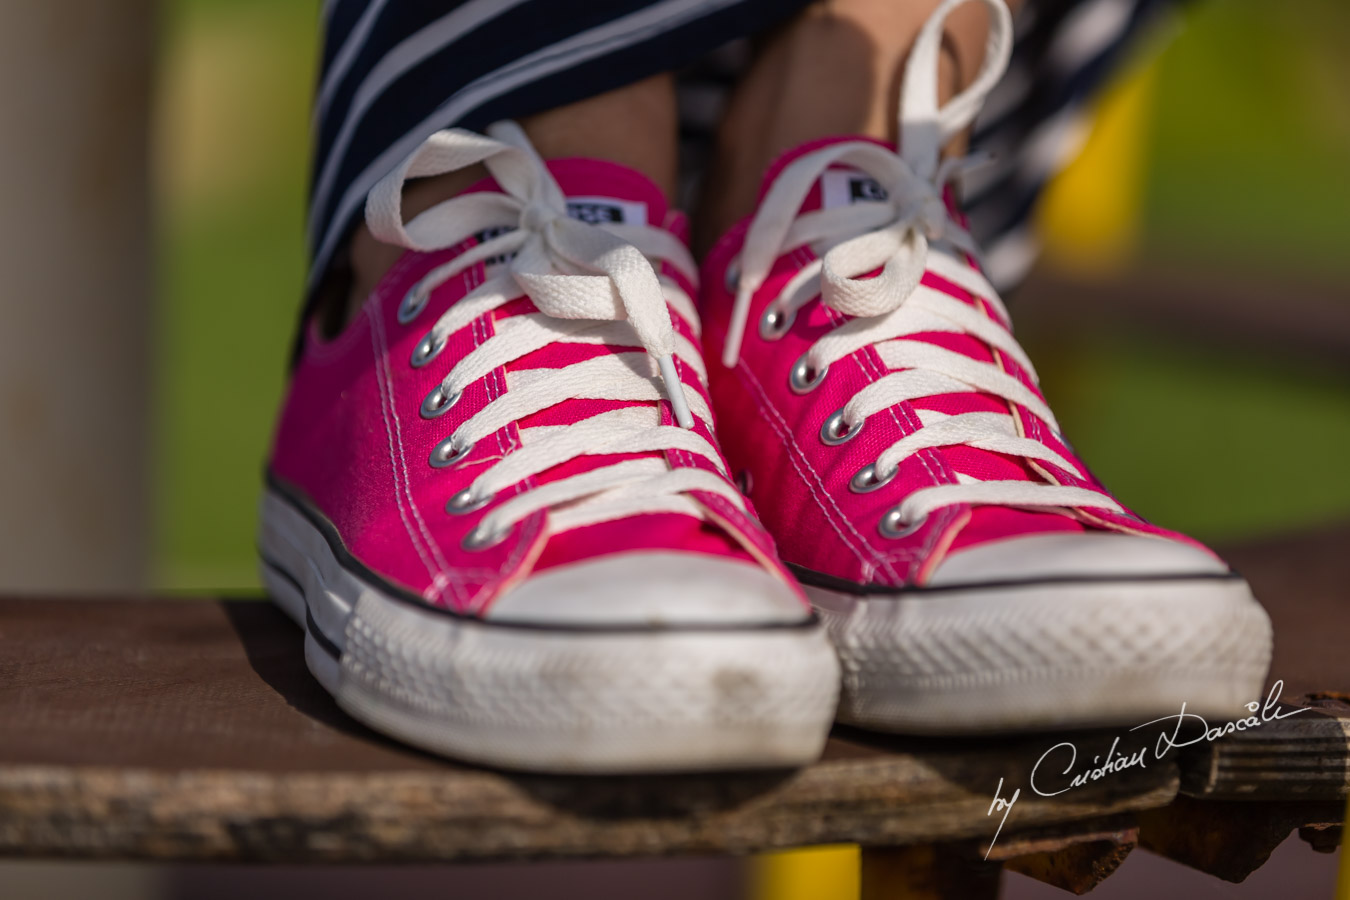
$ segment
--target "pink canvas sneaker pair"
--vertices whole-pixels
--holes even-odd
[[[1243,581],[1196,542],[1144,523],[1104,491],[1065,443],[994,291],[982,276],[947,185],[960,164],[940,161],[939,148],[967,126],[1006,62],[1011,33],[1005,6],[986,0],[994,23],[989,58],[970,89],[942,107],[936,103],[937,52],[950,0],[925,27],[911,53],[900,114],[901,152],[862,138],[821,141],[792,151],[770,169],[756,214],[718,242],[698,274],[685,244],[686,221],[641,174],[597,160],[541,161],[515,125],[437,133],[371,192],[366,216],[373,235],[407,250],[340,337],[308,331],[278,426],[263,504],[260,544],[265,581],[277,602],[305,628],[308,666],[345,709],[374,728],[435,752],[503,766],[574,772],[660,771],[801,765],[816,757],[834,718],[882,730],[959,733],[1140,721],[1179,710],[1233,714],[1260,691],[1270,656],[1270,624]],[[405,223],[399,206],[404,180],[483,164],[493,178]]]

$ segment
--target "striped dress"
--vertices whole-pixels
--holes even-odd
[[[352,0],[327,0],[323,10],[323,53],[314,111],[315,144],[308,214],[311,290],[361,217],[365,196],[375,182],[434,131],[453,125],[478,130],[497,119],[521,117],[588,97],[664,71],[679,72],[682,160],[686,186],[696,180],[726,94],[750,58],[746,38],[772,27],[807,5],[803,0]],[[1002,290],[1014,286],[1035,259],[1035,243],[1026,224],[1046,181],[1073,157],[1084,133],[1085,103],[1129,45],[1169,0],[1029,0],[1019,16],[1013,63],[976,127],[972,149],[994,150],[996,162],[976,172],[964,192],[973,232],[985,248],[991,277]]]

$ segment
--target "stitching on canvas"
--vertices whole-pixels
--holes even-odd
[[[510,571],[515,569],[526,551],[531,547],[542,526],[544,513],[536,513],[534,521],[523,530],[512,551],[496,570],[485,567],[477,570],[499,581]],[[507,390],[504,367],[498,367],[483,379],[490,405]],[[499,429],[495,435],[499,453],[503,456],[522,446],[509,424],[505,428]],[[481,345],[491,334],[493,325],[486,314],[473,322],[475,345]],[[485,579],[469,599],[467,606],[479,610],[491,597],[480,600],[489,589],[496,589],[492,579]],[[472,290],[486,280],[485,267],[480,263],[471,269],[473,280]],[[535,487],[535,476],[530,476],[525,481],[525,491]]]
[[[875,573],[879,563],[892,579],[905,580],[891,565],[890,561],[903,553],[899,551],[893,551],[889,554],[883,552],[872,544],[862,535],[854,529],[852,524],[840,509],[839,514],[873,558],[873,563],[861,558],[863,565],[863,577],[870,580]],[[815,259],[814,254],[804,247],[793,251],[791,258],[796,266],[803,267]],[[821,308],[836,327],[844,322],[843,315],[821,303]],[[866,352],[861,357],[870,364],[874,362]],[[809,458],[801,451],[807,466],[810,467]],[[819,482],[819,476],[812,467],[812,474]],[[865,374],[872,374],[876,377],[875,373],[868,373],[867,367],[863,366]],[[897,427],[904,431],[897,418]],[[892,407],[890,414],[895,418],[895,413]],[[821,491],[827,493],[822,482]]]
[[[763,548],[764,543],[755,530],[755,524],[750,517],[725,498],[711,492],[699,490],[694,492],[704,495],[700,502],[718,512],[728,524],[735,526],[740,536],[756,546]],[[689,451],[673,447],[668,452],[681,467],[698,469],[702,471],[710,471],[720,476],[720,472],[706,465],[699,465],[703,458]]]
[[[914,566],[914,557],[928,554],[939,536],[931,531],[927,543],[921,547],[900,546],[890,550],[883,550],[860,536],[893,578],[908,582]],[[911,434],[921,426],[910,404],[906,403],[888,407],[887,412],[902,435]],[[888,373],[881,366],[880,360],[872,347],[865,347],[862,352],[854,354],[857,363],[865,375],[875,379],[883,378]],[[946,483],[941,474],[932,468],[930,457],[931,451],[921,451],[916,457],[934,483]],[[836,328],[844,323],[847,317],[822,303],[821,307]],[[906,573],[903,577],[889,563],[904,560],[907,564]],[[802,250],[801,254],[802,266],[815,257]],[[870,579],[874,572],[868,571],[865,576]],[[899,418],[902,413],[905,420],[903,424]]]
[[[443,594],[443,587],[438,587],[436,568],[417,539],[403,505],[401,486],[395,454],[395,441],[388,414],[386,395],[384,390],[379,341],[376,330],[372,326],[371,333],[372,350],[375,360],[375,371],[383,421],[389,446],[389,458],[394,481],[396,506],[410,541],[432,580],[429,589],[435,589],[438,596]],[[367,308],[367,314],[374,323],[376,314],[375,308]]]
[[[929,555],[942,530],[938,528],[928,528],[928,536],[923,544],[917,547],[902,544],[889,550],[875,549],[878,557],[889,562],[905,561],[906,569],[903,577],[892,568],[887,567],[895,577],[907,582],[913,574],[914,561]],[[921,426],[910,403],[892,404],[887,410],[902,435],[913,433]],[[880,367],[880,360],[870,346],[857,355],[858,363],[866,375],[879,379],[888,373]],[[928,456],[931,451],[926,450],[916,455],[919,462],[935,483],[945,483],[943,477],[932,468]],[[827,311],[836,319],[836,325],[841,324],[844,317],[827,307]],[[901,423],[901,414],[905,421]]]
[[[770,415],[763,416],[784,443],[789,446],[788,458],[822,511],[833,529],[847,548],[865,565],[867,560],[834,520],[821,495],[829,496],[820,482],[818,475],[791,434],[786,422],[772,405],[760,382],[742,359],[737,364],[737,368],[753,387],[757,406],[763,414],[766,410]],[[827,500],[846,528],[859,540],[863,540],[831,498]],[[875,555],[875,551],[863,541],[864,546]],[[803,464],[810,473],[810,478],[802,469]],[[803,457],[800,465],[796,455]],[[819,485],[819,489],[812,483],[813,479]]]
[[[460,588],[456,583],[463,576],[457,573],[453,573],[441,549],[421,515],[413,496],[401,431],[401,424],[395,404],[395,398],[392,387],[392,373],[389,368],[386,335],[383,322],[377,318],[374,323],[382,345],[386,348],[379,361],[385,370],[385,386],[388,394],[390,414],[397,437],[397,445],[399,461],[403,472],[403,482],[408,506],[434,558],[440,567],[440,576],[443,581],[454,586],[456,598],[460,595]]]
[[[860,535],[859,538],[882,564],[891,577],[903,581],[909,581],[917,561],[927,557],[944,530],[944,523],[950,521],[950,516],[944,515],[927,530],[927,537],[921,547],[901,546],[889,551],[883,551],[873,545]],[[857,356],[857,363],[865,374],[873,378],[885,377],[886,372],[879,367],[880,361],[870,346]],[[909,404],[901,404],[901,411],[909,424],[907,429],[901,422],[895,406],[888,407],[887,411],[902,434],[912,433],[920,427],[915,414]],[[948,483],[950,477],[940,455],[936,458],[942,469],[941,474],[932,468],[931,451],[918,453],[918,460],[935,484]],[[791,257],[798,266],[806,265],[815,257],[804,248],[797,248]],[[822,308],[836,327],[845,322],[845,316],[822,304]],[[902,560],[906,562],[906,573],[903,577],[892,567],[891,562]],[[864,562],[863,576],[870,580],[875,571],[874,565]]]
[[[535,537],[539,532],[541,527],[543,514],[537,513],[538,518],[524,530],[512,551],[503,562],[497,571],[498,581],[509,570],[516,568],[527,549],[533,546]],[[467,608],[475,610],[481,608],[482,604],[479,600],[490,588],[495,589],[495,580],[485,580],[481,585],[470,597],[466,604]],[[492,570],[486,568],[481,571],[489,572]]]

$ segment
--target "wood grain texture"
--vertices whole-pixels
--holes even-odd
[[[1139,842],[1135,815],[1125,815],[1106,818],[1093,823],[1076,823],[1070,828],[1059,826],[1026,830],[992,846],[981,845],[990,860],[1003,860],[1006,868],[1078,895],[1085,894],[1114,872]]]
[[[1306,696],[1280,708],[1287,714],[1300,707],[1305,711],[1268,724],[1257,730],[1242,732],[1196,748],[1186,762],[1183,772],[1182,791],[1188,795],[1212,799],[1239,800],[1334,800],[1350,794],[1350,706],[1340,701]]]
[[[40,601],[0,600],[0,786],[0,854],[259,860],[425,860],[752,852],[764,849],[837,842],[883,845],[991,837],[999,821],[986,813],[998,782],[1024,786],[1037,759],[1054,741],[1045,735],[981,741],[899,740],[840,730],[820,762],[803,770],[659,777],[577,778],[515,774],[457,765],[389,742],[347,718],[303,668],[300,631],[260,601]],[[1003,833],[1165,805],[1180,781],[1174,764],[1139,769],[1050,800],[1024,794]],[[1104,752],[1111,734],[1075,734],[1082,752]]]
[[[1001,778],[1003,797],[1023,791],[998,840],[1001,857],[1035,857],[1023,865],[1070,887],[1102,877],[1128,851],[1136,812],[1145,845],[1232,876],[1263,858],[1273,840],[1306,825],[1323,845],[1336,839],[1319,798],[1343,790],[1348,763],[1340,704],[1350,680],[1344,661],[1345,585],[1350,583],[1350,526],[1235,550],[1229,556],[1252,581],[1277,626],[1275,676],[1286,680],[1286,698],[1322,707],[1246,744],[1228,741],[1124,771],[1050,799],[1029,791],[1030,772],[1043,753],[1061,740],[1073,740],[1083,761],[1104,752],[1119,731],[970,740],[898,739],[838,728],[820,761],[802,770],[658,777],[584,778],[511,773],[454,764],[386,740],[343,714],[303,667],[301,632],[267,603],[255,599],[57,600],[0,599],[0,854],[176,859],[324,861],[386,861],[732,853],[828,843],[891,847],[941,843],[984,851],[1000,820],[989,808]],[[1211,798],[1244,796],[1250,803],[1182,801],[1163,811],[1179,790],[1184,764],[1186,789]],[[1243,853],[1235,863],[1222,843]]]

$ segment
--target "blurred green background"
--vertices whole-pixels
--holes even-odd
[[[303,217],[310,99],[317,48],[317,3],[312,0],[168,0],[164,12],[157,132],[159,287],[157,314],[155,573],[159,587],[243,590],[258,586],[253,566],[254,507],[274,409],[280,394],[303,274]],[[1134,267],[1185,266],[1202,269],[1229,283],[1251,277],[1276,286],[1285,274],[1350,286],[1350,105],[1343,94],[1350,83],[1350,5],[1340,0],[1215,0],[1194,4],[1158,56],[1128,66],[1122,77],[1143,86],[1129,130],[1138,158],[1089,151],[1083,176],[1130,190],[1111,260],[1096,267],[1095,277],[1116,277]],[[1220,542],[1350,515],[1350,473],[1343,467],[1350,438],[1350,367],[1275,350],[1254,354],[1138,329],[1060,339],[1036,333],[1028,347],[1041,364],[1047,392],[1075,445],[1113,491],[1152,520]],[[1054,199],[1061,231],[1094,197],[1066,189]],[[1048,264],[1071,259],[1073,248],[1056,248],[1052,232]]]

